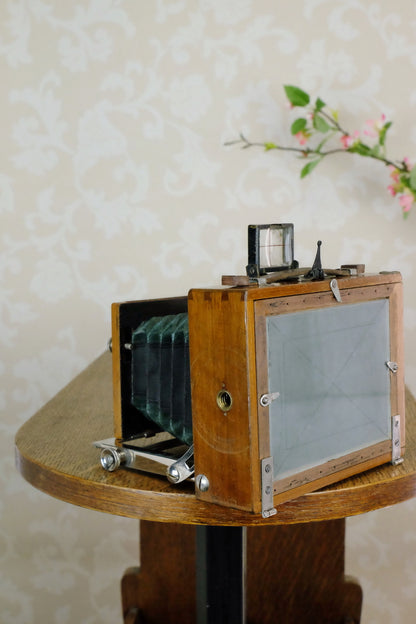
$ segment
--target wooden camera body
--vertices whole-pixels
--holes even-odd
[[[118,463],[135,468],[164,473],[167,466],[171,482],[182,480],[181,471],[185,465],[190,477],[194,467],[195,495],[202,500],[267,516],[273,515],[280,503],[386,462],[399,463],[405,447],[403,342],[402,333],[402,283],[400,273],[393,272],[373,275],[359,274],[330,280],[282,282],[271,285],[255,283],[239,286],[191,289],[187,297],[113,304],[112,332],[115,454],[107,440],[102,445],[108,470]],[[174,318],[177,314],[187,318],[189,334],[175,329],[180,342],[176,355],[181,371],[175,381],[178,364],[169,363],[167,371],[160,368],[175,339],[158,338],[163,352],[152,362],[146,354],[134,363],[134,339],[142,346],[144,328],[131,337],[137,327],[156,327],[153,319]],[[145,363],[160,380],[160,400],[154,422],[145,409],[154,399],[139,397],[146,389],[146,375],[133,392],[136,371]],[[181,386],[182,408],[178,408],[188,420],[187,433],[175,437],[174,394]],[[189,388],[183,389],[182,376],[188,376]],[[156,438],[165,435],[168,440],[156,443]],[[160,444],[165,445],[168,451],[159,453]],[[132,392],[139,398],[132,404]]]

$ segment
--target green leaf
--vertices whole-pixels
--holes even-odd
[[[279,148],[278,147],[275,143],[269,142],[268,142],[264,144],[265,150],[268,151],[275,149]]]
[[[331,128],[329,124],[326,121],[321,115],[315,114],[313,118],[313,125],[315,129],[319,132],[324,133],[328,132]]]
[[[382,128],[379,135],[379,144],[384,147],[387,132],[390,127],[391,127],[392,123],[393,122],[387,122]]]
[[[326,105],[325,102],[324,102],[318,97],[315,104],[315,110],[318,112],[323,109]]]
[[[414,166],[411,171],[410,173],[409,180],[410,186],[412,190],[416,191],[416,166]]]
[[[304,118],[298,118],[292,123],[291,128],[291,135],[295,135],[305,129],[307,125],[307,120]]]
[[[306,92],[299,88],[295,86],[285,85],[284,87],[286,95],[292,105],[302,107],[306,106],[310,101],[310,97]]]
[[[352,153],[356,153],[362,156],[371,156],[372,148],[360,142],[359,142],[348,148],[348,151]]]
[[[302,169],[300,175],[301,179],[302,179],[312,172],[315,167],[320,163],[322,159],[318,157],[318,159],[308,162]]]
[[[376,144],[371,150],[369,155],[376,157],[376,158],[380,156],[380,145],[378,144]]]
[[[402,185],[403,189],[400,190],[402,190],[407,189],[412,190],[411,184],[410,181],[410,177],[408,173],[400,173],[399,178],[400,181]]]

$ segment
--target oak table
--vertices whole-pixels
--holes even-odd
[[[127,570],[121,582],[123,622],[154,624],[234,623],[331,624],[359,623],[363,594],[358,582],[344,575],[345,518],[404,501],[416,495],[416,401],[408,391],[406,398],[406,450],[404,462],[399,466],[385,465],[279,506],[276,515],[267,518],[199,501],[195,498],[191,481],[175,486],[163,478],[128,470],[105,472],[100,465],[99,450],[91,445],[96,440],[113,437],[112,404],[111,355],[105,352],[21,427],[16,436],[16,465],[23,477],[35,487],[63,501],[102,512],[140,519],[141,565]]]

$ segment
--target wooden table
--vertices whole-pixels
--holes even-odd
[[[92,446],[93,441],[112,436],[112,404],[111,355],[104,353],[20,428],[16,437],[16,461],[18,469],[25,479],[35,487],[61,500],[87,508],[141,520],[141,568],[129,568],[122,580],[122,607],[125,622],[194,624],[196,611],[198,624],[209,621],[209,615],[201,615],[197,600],[204,600],[207,584],[217,583],[213,591],[215,596],[231,573],[223,568],[228,559],[220,553],[234,542],[245,545],[245,557],[240,560],[245,576],[244,612],[241,620],[224,616],[223,622],[245,621],[250,624],[297,623],[337,624],[360,621],[362,592],[356,580],[344,577],[345,518],[404,501],[416,495],[416,402],[409,392],[406,398],[406,451],[403,465],[385,465],[282,505],[275,516],[265,519],[259,516],[198,501],[193,494],[193,484],[189,481],[174,487],[163,478],[126,470],[110,473],[103,470],[99,460],[99,450]],[[207,578],[207,569],[224,571],[216,578]],[[242,579],[228,579],[238,584]]]

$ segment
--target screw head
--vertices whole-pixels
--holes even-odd
[[[107,471],[112,472],[119,468],[120,464],[120,458],[119,454],[116,449],[110,448],[104,448],[101,453],[101,457],[100,459],[102,467]]]
[[[196,486],[201,492],[206,492],[209,488],[209,481],[205,474],[198,474],[195,480]]]
[[[170,466],[167,471],[167,476],[168,480],[172,483],[178,483],[180,476],[179,472],[176,467],[174,467]]]

